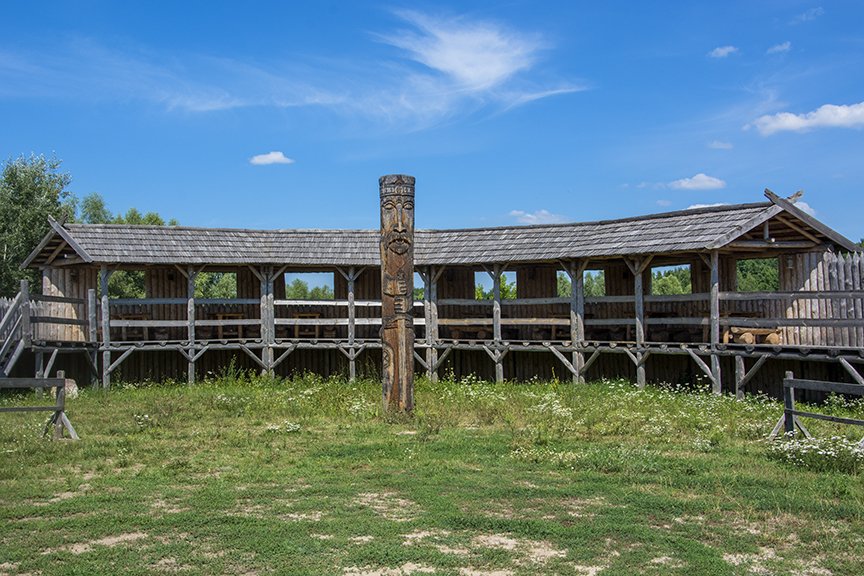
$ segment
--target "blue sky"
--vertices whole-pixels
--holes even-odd
[[[0,33],[0,155],[4,160],[33,152],[60,157],[77,196],[100,192],[114,211],[153,210],[188,225],[264,228],[370,228],[378,225],[377,177],[391,172],[417,176],[417,227],[442,228],[616,218],[706,204],[762,201],[764,187],[786,196],[803,188],[804,200],[820,219],[855,240],[864,237],[862,187],[864,164],[864,5],[860,2],[737,1],[711,2],[308,2],[4,2]]]

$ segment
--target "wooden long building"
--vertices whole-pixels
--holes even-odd
[[[798,208],[794,197],[783,199],[766,190],[767,202],[695,209],[601,222],[447,230],[417,230],[414,261],[423,286],[422,301],[415,302],[416,369],[436,379],[440,373],[497,379],[629,377],[637,381],[711,382],[715,391],[773,390],[787,368],[799,375],[864,382],[858,369],[864,362],[864,261],[855,244]],[[41,291],[22,286],[22,294],[0,307],[0,370],[42,374],[63,367],[71,373],[79,362],[107,387],[112,380],[195,379],[233,366],[285,375],[301,371],[377,376],[380,369],[380,290],[378,230],[253,230],[115,225],[63,224],[51,221],[51,230],[23,265],[42,270]],[[737,285],[739,260],[772,257],[779,272],[779,290],[769,292],[740,292]],[[335,299],[319,301],[286,299],[285,274],[332,272]],[[655,295],[651,288],[652,268],[689,265],[691,294]],[[236,299],[195,298],[195,277],[202,272],[231,273],[236,280]],[[111,299],[107,287],[112,273],[143,270],[146,298]],[[586,297],[582,286],[585,271],[604,271],[605,296]],[[476,274],[489,276],[493,298],[475,299]],[[515,275],[517,298],[501,298],[503,274]],[[570,295],[559,295],[559,274],[571,280]]]

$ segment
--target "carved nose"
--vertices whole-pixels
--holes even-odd
[[[401,232],[405,230],[403,219],[403,210],[401,206],[397,206],[397,217],[395,225],[395,230]]]

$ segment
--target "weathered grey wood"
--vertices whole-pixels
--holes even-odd
[[[24,339],[18,341],[13,352],[11,356],[3,367],[1,373],[6,375],[10,374],[12,370],[16,364],[18,360],[22,355],[27,346]]]
[[[864,420],[855,419],[810,412],[796,410],[786,411],[786,413],[795,416],[800,416],[827,421],[853,425],[864,426]]]
[[[97,307],[96,290],[91,288],[87,291],[88,296],[87,301],[88,325],[88,342],[95,343],[98,341],[98,325],[97,316],[98,318]]]
[[[120,356],[106,369],[109,375],[120,366],[125,359],[135,351],[135,348],[128,348],[122,352]]]
[[[30,378],[0,378],[0,389],[10,389],[8,388],[19,389],[48,388],[65,386],[65,378],[58,378],[42,378],[38,379]]]
[[[412,310],[415,303],[413,299],[414,255],[414,202],[415,178],[404,175],[388,175],[379,178],[380,208],[380,243],[379,248],[381,271],[381,333],[383,368],[382,391],[385,412],[413,412],[414,335]]]
[[[37,324],[50,324],[63,325],[84,326],[88,326],[88,321],[86,320],[75,319],[66,317],[42,316],[30,316],[29,321],[30,325]]]
[[[102,326],[102,385],[104,389],[109,389],[111,381],[110,377],[111,375],[109,368],[111,364],[111,356],[110,345],[111,341],[110,334],[111,321],[110,316],[110,307],[108,289],[108,285],[111,272],[104,263],[100,268],[100,283]]]
[[[837,359],[844,368],[853,378],[858,384],[864,386],[864,377],[844,358],[841,357]]]
[[[639,259],[627,263],[634,275],[634,298],[635,320],[635,337],[637,346],[644,346],[645,339],[644,324],[645,320],[644,303],[644,287],[643,289],[644,260]],[[646,372],[644,364],[640,362],[636,362],[637,380],[637,387],[644,388],[646,384]]]
[[[745,367],[744,358],[740,356],[735,356],[735,392],[737,400],[744,400],[744,391],[743,382],[746,372]]]
[[[833,393],[864,396],[864,385],[823,381],[804,379],[796,379],[790,376],[788,371],[783,383],[785,389],[794,388]]]
[[[111,299],[109,304],[117,306],[142,306],[165,305],[181,305],[186,306],[188,303],[188,298],[121,298],[117,299]],[[184,273],[184,277],[187,277],[188,273]],[[256,299],[253,303],[257,303]]]
[[[63,303],[82,305],[85,303],[83,299],[78,298],[64,297],[52,295],[30,294],[29,297],[31,301],[36,302]]]
[[[21,308],[21,322],[20,326],[21,336],[21,340],[28,348],[31,344],[32,338],[31,313],[32,315],[29,287],[29,282],[26,280],[20,280]]]
[[[569,262],[565,268],[571,282],[570,313],[570,334],[571,344],[574,348],[572,353],[573,383],[584,383],[584,368],[585,362],[584,353],[576,348],[585,338],[585,317],[584,273],[588,265],[588,260]]]
[[[785,385],[789,382],[794,382],[794,376],[792,372],[787,371],[785,374],[784,385],[784,428],[786,434],[794,434],[794,387]]]
[[[740,240],[729,243],[724,247],[728,249],[738,249],[747,250],[749,249],[786,250],[798,249],[803,250],[812,249],[820,245],[811,241],[777,241],[751,240]]]
[[[706,376],[707,376],[714,386],[716,388],[715,376],[712,370],[696,353],[696,352],[689,348],[683,348],[686,352],[696,363]]]
[[[355,342],[356,326],[355,289],[355,282],[359,276],[354,267],[349,267],[346,277],[347,285],[348,309],[348,326],[347,330],[348,344],[353,348]],[[354,353],[349,356],[349,381],[354,382],[356,379],[356,366]]]
[[[546,346],[553,354],[565,367],[572,375],[577,377],[581,375],[578,369],[559,351],[555,347],[551,346]]]
[[[864,297],[864,291],[856,290],[826,290],[822,291],[802,291],[798,292],[790,291],[766,292],[720,292],[720,300],[744,301],[765,300],[781,300],[785,301],[811,299],[816,300],[831,298],[857,298]]]
[[[720,312],[719,289],[719,255],[717,251],[713,250],[710,255],[710,296],[711,344],[713,353],[715,346],[720,343]],[[712,353],[711,357],[711,369],[713,384],[713,392],[718,395],[722,393],[722,379],[719,355]]]

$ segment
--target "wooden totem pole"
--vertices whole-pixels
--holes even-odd
[[[382,320],[381,336],[383,356],[383,399],[385,411],[411,412],[413,408],[414,334],[413,323],[414,228],[414,200],[415,178],[407,175],[389,175],[379,178],[381,225],[380,249],[382,288],[381,300]]]

